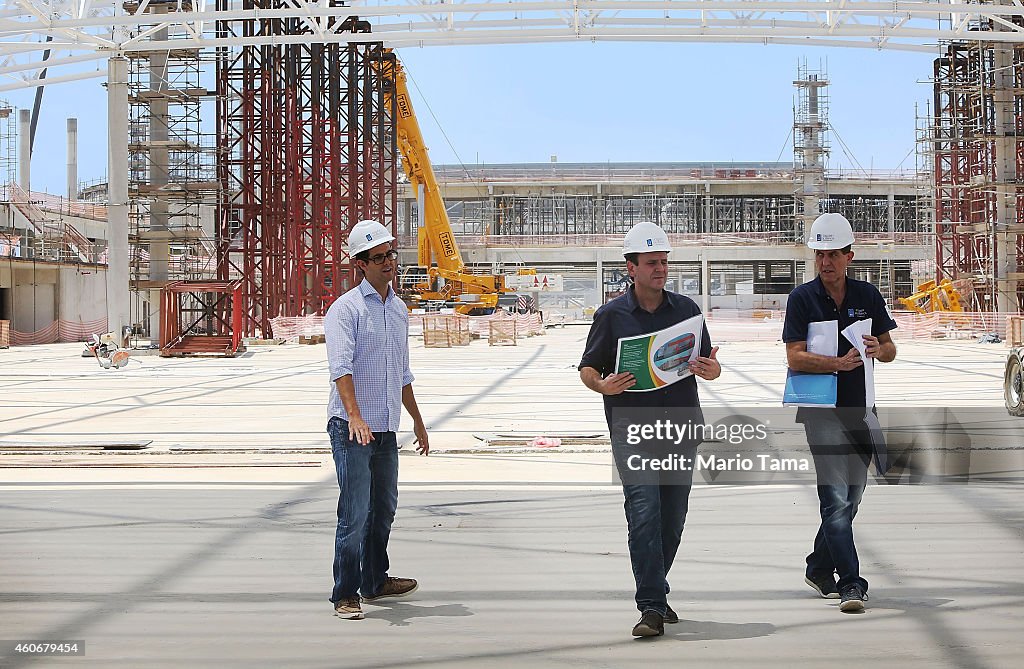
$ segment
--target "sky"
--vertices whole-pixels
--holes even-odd
[[[909,170],[915,167],[915,113],[925,114],[933,54],[844,48],[804,48],[774,45],[612,42],[405,48],[398,53],[412,79],[413,101],[434,163],[484,164],[549,161],[556,155],[558,162],[730,162],[792,160],[791,132],[797,65],[804,60],[813,68],[824,67],[829,76],[830,120],[835,130],[828,166],[842,169]],[[32,165],[32,188],[60,194],[65,191],[67,117],[79,118],[79,181],[106,179],[106,93],[100,78],[49,86],[44,94]],[[33,90],[4,92],[3,97],[17,107],[32,108]]]

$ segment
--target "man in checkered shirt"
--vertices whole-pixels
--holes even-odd
[[[387,547],[398,499],[398,451],[396,437],[403,405],[412,418],[419,453],[429,454],[428,436],[414,396],[409,361],[407,308],[391,286],[397,270],[397,252],[393,248],[394,237],[378,221],[360,221],[349,236],[349,255],[364,280],[335,301],[327,312],[324,322],[331,383],[328,430],[340,489],[333,569],[334,583],[331,599],[338,617],[355,620],[364,618],[360,602],[407,595],[418,589],[416,579],[389,577]]]

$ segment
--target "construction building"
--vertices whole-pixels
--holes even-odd
[[[435,168],[464,257],[478,269],[492,271],[526,265],[564,277],[566,292],[542,295],[541,306],[580,314],[585,307],[601,304],[624,289],[625,270],[621,252],[622,235],[637,221],[655,221],[668,232],[673,244],[671,288],[695,297],[704,295],[709,308],[750,309],[782,309],[787,295],[814,268],[797,218],[794,179],[798,177],[792,163],[567,164],[553,163],[469,167],[445,165]],[[932,245],[927,224],[919,223],[919,182],[912,177],[873,178],[836,175],[823,180],[822,210],[841,212],[851,220],[859,240],[851,274],[875,282],[890,299],[910,294],[919,279],[929,276]],[[416,195],[407,186],[399,188],[399,235],[403,264],[415,264],[415,230],[418,213]]]
[[[1024,205],[1018,177],[1024,170],[1020,145],[1024,49],[994,40],[947,43],[934,68],[934,106],[921,121],[918,169],[905,173],[840,172],[829,168],[828,74],[801,64],[794,81],[793,160],[782,163],[637,163],[438,166],[436,172],[458,243],[472,269],[501,274],[526,265],[564,278],[564,290],[537,296],[541,308],[579,316],[625,289],[620,236],[634,223],[648,219],[665,227],[676,248],[671,288],[698,298],[705,309],[780,310],[791,288],[812,276],[813,264],[803,244],[804,230],[820,211],[842,212],[853,224],[858,238],[851,274],[877,284],[892,305],[926,280],[951,278],[966,287],[965,304],[972,311],[1017,312],[1021,305],[1024,270]],[[274,317],[320,315],[352,282],[344,241],[352,224],[367,216],[379,217],[399,235],[405,265],[414,265],[422,196],[399,179],[394,120],[384,104],[394,76],[381,43],[322,44],[291,40],[278,44],[133,52],[123,60],[127,136],[129,325],[138,335],[153,335],[159,321],[160,290],[177,281],[213,279],[242,282],[244,334],[267,337]],[[73,126],[69,119],[69,187],[66,196],[48,196],[31,191],[27,109],[0,113],[0,170],[6,173],[0,230],[0,315],[24,341],[78,338],[78,329],[99,328],[110,315],[109,259],[125,254],[108,252],[107,207],[79,200]],[[157,2],[141,10],[154,18],[155,38],[188,41],[184,28],[160,23],[167,12],[188,11],[192,4]],[[268,20],[259,24],[260,36],[302,36],[308,29],[300,20]],[[369,24],[350,17],[334,27],[341,32],[367,33]],[[248,37],[252,24],[224,21],[222,33]],[[204,119],[216,118],[215,132],[204,131]],[[87,191],[92,201],[103,189],[94,183]]]

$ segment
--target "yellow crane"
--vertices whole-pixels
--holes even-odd
[[[516,291],[507,286],[504,275],[471,273],[463,261],[432,167],[422,133],[411,102],[407,85],[407,76],[400,62],[391,50],[387,50],[395,59],[395,89],[385,95],[385,103],[396,118],[398,148],[402,156],[403,169],[414,188],[422,188],[423,224],[418,231],[418,267],[414,269],[417,277],[405,297],[411,307],[430,301],[441,301],[447,304],[453,304],[457,312],[466,314],[487,313],[498,305],[498,295]],[[518,275],[535,275],[537,271],[531,267],[518,270]]]
[[[964,312],[959,294],[952,282],[945,278],[941,282],[929,281],[918,286],[915,293],[905,298],[899,298],[900,303],[909,310],[922,314],[938,312]]]

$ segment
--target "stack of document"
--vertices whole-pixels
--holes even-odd
[[[837,382],[838,378],[836,373],[812,373],[800,372],[788,369],[783,400],[783,406],[808,407],[835,407],[837,399]],[[833,357],[837,355],[838,347],[838,321],[833,320],[809,323],[806,347],[807,352]]]

